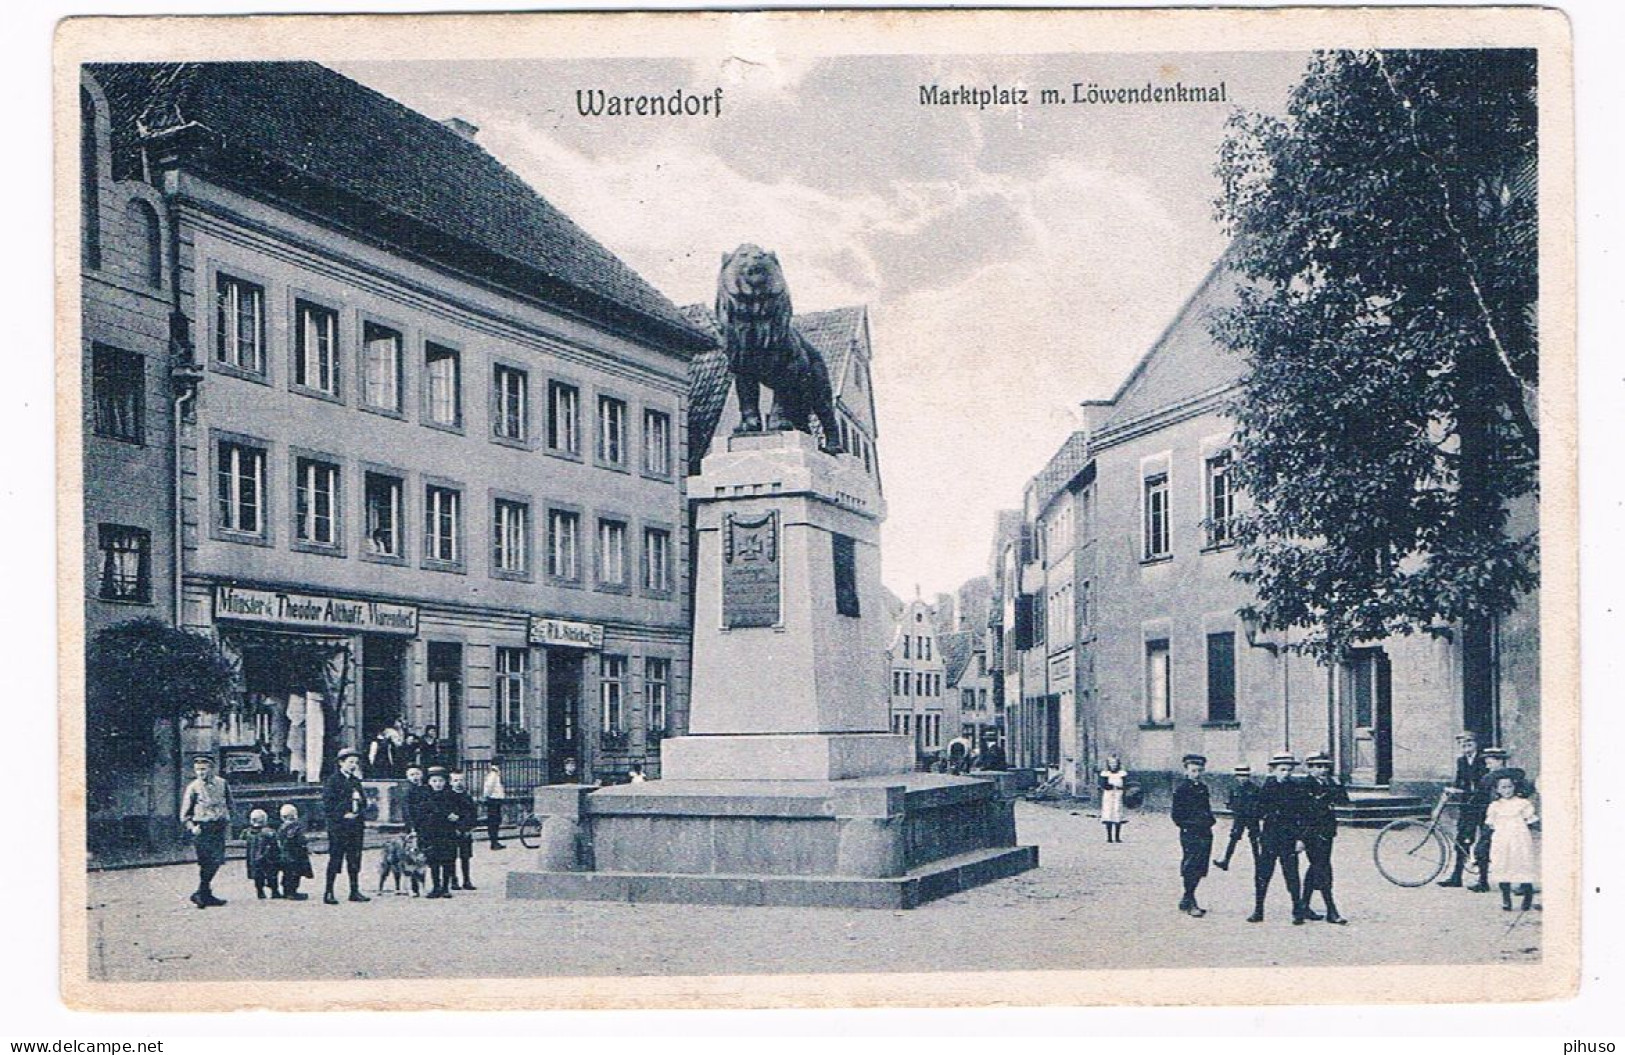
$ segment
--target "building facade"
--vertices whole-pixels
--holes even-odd
[[[933,605],[918,599],[906,604],[893,632],[889,650],[890,668],[890,726],[892,733],[913,737],[916,759],[923,765],[930,765],[943,758],[948,742],[959,735],[961,723],[958,695],[950,690],[944,653],[938,638]]]
[[[113,163],[162,198],[173,243],[173,307],[191,335],[187,363],[198,378],[177,434],[181,574],[177,623],[213,634],[239,666],[242,695],[234,710],[183,732],[189,748],[219,751],[228,778],[315,782],[344,745],[364,750],[389,728],[437,733],[433,756],[451,763],[502,759],[516,786],[560,778],[570,757],[584,777],[613,780],[637,762],[657,770],[659,739],[682,730],[688,693],[687,568],[681,555],[689,359],[709,343],[662,297],[477,145],[467,122],[437,123],[317,65],[222,64],[95,66],[108,103]]]

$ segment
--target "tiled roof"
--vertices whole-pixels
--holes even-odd
[[[709,451],[714,432],[727,401],[731,380],[725,354],[720,348],[721,336],[711,308],[693,303],[678,310],[690,326],[710,336],[715,347],[694,356],[690,365],[689,430],[688,446],[691,476],[697,474],[702,460]],[[851,353],[852,341],[861,335],[866,315],[866,307],[854,306],[796,315],[791,322],[796,330],[816,348],[824,359],[834,384],[841,378]]]
[[[957,686],[970,663],[975,647],[975,631],[958,631],[946,634],[939,634],[937,638],[938,649],[944,665],[944,684],[950,687]]]
[[[1235,303],[1240,278],[1221,258],[1158,339],[1125,380],[1112,400],[1114,408],[1097,433],[1109,433],[1119,426],[1238,381],[1246,370],[1241,355],[1212,338],[1209,328],[1214,313]]]
[[[346,229],[593,319],[651,328],[668,344],[687,351],[705,347],[705,341],[663,295],[480,146],[451,129],[321,65],[304,62],[224,62],[218,63],[108,64],[88,66],[109,99],[116,165],[135,165],[139,143],[172,136],[188,158],[214,176],[290,202]]]
[[[1040,511],[1086,467],[1091,456],[1087,432],[1079,430],[1072,433],[1033,480],[1037,501],[1037,507]]]

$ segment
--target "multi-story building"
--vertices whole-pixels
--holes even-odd
[[[1022,600],[1019,583],[1020,553],[1024,534],[1021,510],[1001,510],[996,514],[989,566],[988,658],[994,710],[1000,727],[1000,744],[1008,764],[1015,765],[1016,731],[1012,701],[1020,701],[1022,693],[1021,675],[1017,642],[1030,631],[1023,626],[1018,613],[1030,618],[1030,604]]]
[[[993,707],[992,680],[988,665],[988,631],[986,626],[955,631],[938,637],[938,643],[944,658],[944,674],[947,694],[958,699],[959,721],[955,734],[968,738],[973,745],[980,747],[991,740],[997,742],[1002,737],[998,715]]]
[[[913,736],[917,759],[927,765],[943,756],[948,741],[959,735],[961,719],[957,694],[949,692],[944,653],[938,641],[932,605],[917,598],[904,606],[903,612],[894,629],[889,650],[891,676],[890,699],[890,725],[892,733]]]
[[[173,246],[167,204],[159,189],[139,179],[114,177],[107,100],[99,83],[88,75],[81,78],[80,192],[82,428],[83,480],[84,624],[87,642],[107,627],[146,617],[172,623],[175,610],[174,398],[187,390],[171,384]],[[160,727],[152,762],[87,775],[87,806],[92,845],[150,841],[167,823],[177,777],[174,729]]]
[[[1033,540],[1021,568],[1021,594],[1047,602],[1028,622],[1048,624],[1023,636],[1022,700],[1055,699],[1072,684],[1075,705],[1060,708],[1058,761],[1077,770],[1069,782],[1082,794],[1103,756],[1115,753],[1152,790],[1178,772],[1181,755],[1200,751],[1220,775],[1241,761],[1258,767],[1276,750],[1331,752],[1341,776],[1357,786],[1403,790],[1439,784],[1453,775],[1454,734],[1464,726],[1461,641],[1453,629],[1366,642],[1330,666],[1289,651],[1290,635],[1250,632],[1240,614],[1255,598],[1234,575],[1239,565],[1230,522],[1245,498],[1232,484],[1231,422],[1225,411],[1245,368],[1239,357],[1210,338],[1208,320],[1235,295],[1235,279],[1220,264],[1108,402],[1084,404],[1086,426],[1028,489],[1026,534]],[[1534,598],[1498,627],[1492,736],[1511,736],[1521,765],[1538,769],[1538,648]],[[1028,719],[1022,757],[1050,760],[1034,748]],[[1014,544],[1004,545],[1006,582],[1015,573]],[[1520,504],[1513,517],[1528,519],[1534,512]],[[1029,660],[1044,655],[1046,669]]]
[[[431,120],[323,67],[304,63],[108,64],[89,68],[90,97],[110,132],[111,178],[143,188],[133,197],[168,219],[158,226],[169,305],[194,347],[180,365],[198,376],[178,424],[176,473],[144,475],[140,494],[159,510],[175,485],[181,546],[178,624],[211,632],[241,666],[241,700],[222,720],[184,731],[190,746],[220,751],[229,778],[315,781],[343,745],[363,748],[389,726],[436,727],[444,760],[506,760],[518,786],[559,776],[571,756],[587,776],[610,780],[636,762],[657,767],[659,738],[684,726],[687,678],[686,564],[681,558],[689,359],[711,343],[677,308],[479,146],[472,124]],[[155,355],[160,332],[144,321],[145,355]],[[87,494],[108,471],[89,466]]]

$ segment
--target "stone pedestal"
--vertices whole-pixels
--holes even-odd
[[[535,812],[544,819],[539,870],[509,874],[509,897],[902,908],[1036,866],[1036,848],[1016,846],[1012,798],[994,781],[912,772],[912,740],[889,732],[888,620],[880,578],[878,531],[885,510],[878,489],[855,458],[825,454],[803,433],[735,436],[707,459],[689,488],[697,523],[694,648],[689,734],[662,743],[662,780],[595,790],[573,786],[536,789]]]

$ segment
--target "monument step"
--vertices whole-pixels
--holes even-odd
[[[893,878],[821,876],[604,872],[510,872],[505,893],[512,899],[618,901],[632,903],[669,903],[753,906],[905,909],[1035,868],[1038,862],[1037,846],[1019,846],[979,850],[935,861]]]

